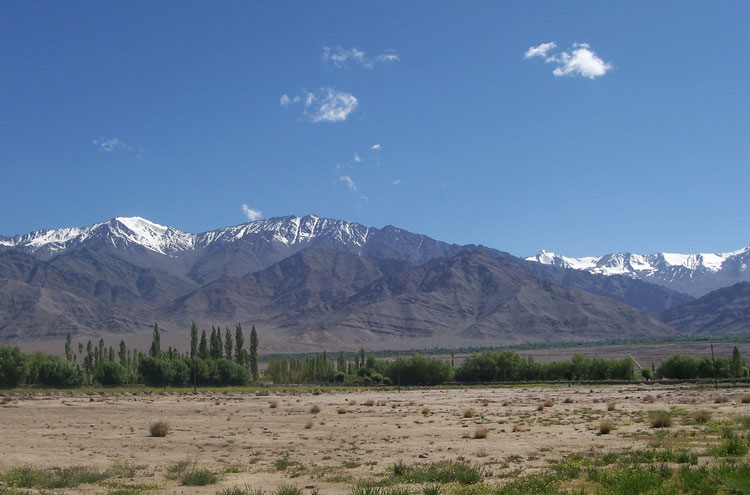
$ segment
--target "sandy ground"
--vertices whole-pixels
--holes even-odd
[[[282,485],[292,485],[326,494],[349,494],[352,482],[379,478],[397,460],[409,464],[461,459],[483,466],[491,478],[544,469],[550,461],[574,453],[587,453],[648,447],[655,434],[644,419],[648,411],[676,407],[691,413],[702,408],[718,418],[750,413],[750,404],[742,404],[740,398],[750,394],[750,388],[713,389],[708,386],[582,386],[403,390],[324,391],[257,396],[253,393],[143,394],[109,394],[85,395],[69,393],[3,398],[0,413],[0,471],[24,465],[47,466],[93,465],[102,469],[124,464],[141,467],[135,478],[122,481],[159,484],[162,493],[215,493],[221,488],[247,484],[270,491]],[[166,479],[166,468],[185,459],[223,473],[220,483],[205,487],[185,487]],[[148,424],[163,418],[172,427],[167,438],[149,437]],[[610,435],[597,435],[599,422],[606,417],[617,426]],[[73,492],[105,493],[104,488],[87,486]],[[473,439],[476,428],[486,428],[487,439]],[[671,432],[696,428],[677,421]],[[292,464],[280,471],[274,463],[285,458]],[[606,401],[616,401],[615,411],[607,411]],[[546,399],[554,405],[537,410]],[[468,408],[474,413],[472,418],[462,417]],[[312,406],[320,406],[320,413],[311,413]],[[727,402],[716,403],[716,397],[725,397]]]

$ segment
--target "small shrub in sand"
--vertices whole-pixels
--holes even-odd
[[[375,405],[375,401],[371,399],[364,401],[363,404],[365,406],[373,406]]]
[[[565,398],[563,402],[566,404],[569,404],[574,402],[572,398],[568,397],[566,398]]]
[[[475,429],[474,434],[474,438],[477,439],[482,439],[486,438],[488,433],[487,429],[483,428],[484,427],[480,427]]]
[[[659,410],[661,411],[652,411],[649,416],[651,427],[656,428],[670,427],[672,423],[671,413],[668,411]]]
[[[346,414],[347,412],[346,408],[340,407],[336,409],[337,414]]]
[[[150,434],[153,437],[165,437],[169,432],[169,426],[167,422],[163,421],[158,421],[151,424],[149,428]]]
[[[348,402],[349,405],[351,406],[355,406],[357,405],[357,401],[352,399],[351,398]]]
[[[542,403],[543,407],[552,407],[554,404],[555,403],[551,400],[546,400]]]
[[[310,409],[310,413],[314,414],[318,414],[321,410],[321,408],[317,405],[313,405]]]
[[[741,399],[741,403],[745,404],[750,403],[750,395],[746,396],[743,396]]]
[[[273,409],[277,408],[278,406],[278,405],[277,401],[272,401],[269,403],[269,407]]]
[[[424,416],[425,414],[425,416],[430,414],[431,412],[429,408],[425,407],[421,410],[421,412]]]
[[[708,422],[710,420],[711,416],[709,412],[701,410],[694,413],[693,418],[695,422],[703,424]]]
[[[616,403],[613,401],[608,401],[607,404],[607,410],[610,411],[614,411],[616,407]]]
[[[537,407],[537,411],[542,411],[544,410],[544,406],[543,404],[539,404]]]
[[[217,474],[210,470],[205,468],[194,468],[183,473],[181,480],[182,485],[187,486],[204,486],[218,482],[219,478]]]
[[[604,419],[606,420],[602,420],[599,424],[599,432],[602,436],[603,435],[609,434],[612,430],[613,429],[613,425],[611,421]]]
[[[307,429],[311,429],[313,425],[313,423],[312,421],[308,421],[305,425],[304,428]]]
[[[283,485],[278,488],[274,491],[274,495],[302,495],[302,490],[296,486],[290,485]]]
[[[469,409],[468,409],[463,412],[463,418],[464,418],[468,419],[473,417],[474,415],[473,410]]]

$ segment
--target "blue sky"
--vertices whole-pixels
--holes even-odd
[[[618,251],[729,251],[750,245],[750,76],[747,2],[129,2],[0,2],[0,234],[12,235],[38,229],[88,225],[115,216],[140,216],[194,233],[244,222],[261,212],[263,217],[314,213],[380,227],[390,224],[455,243],[479,243],[525,256],[544,248],[576,257]]]

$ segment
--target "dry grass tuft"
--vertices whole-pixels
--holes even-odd
[[[552,407],[554,404],[555,403],[551,400],[546,400],[541,404],[545,407]]]
[[[695,422],[703,424],[708,422],[710,420],[711,416],[709,412],[701,410],[702,411],[698,411],[693,415],[693,419]]]
[[[313,425],[313,423],[312,421],[308,421],[305,425],[304,428],[307,429],[311,429]]]
[[[599,424],[599,434],[604,435],[609,434],[612,430],[614,427],[612,422],[608,420],[604,419]]]
[[[431,412],[429,408],[427,407],[423,407],[421,411],[422,414],[425,415],[425,416],[430,414]]]
[[[355,406],[357,405],[357,401],[353,399],[350,399],[348,402],[349,405],[351,406]]]
[[[542,411],[544,410],[544,406],[543,404],[539,404],[537,407],[537,411]]]
[[[337,414],[346,414],[347,412],[346,408],[340,407],[336,409]]]
[[[369,399],[364,402],[363,403],[364,406],[373,406],[375,405],[375,401],[371,399]]]
[[[277,401],[272,401],[269,403],[269,407],[273,409],[277,408],[278,406],[278,405]]]
[[[512,432],[520,432],[523,430],[518,426],[520,425],[514,424],[512,428]]]
[[[486,428],[480,427],[475,429],[473,438],[478,439],[483,439],[487,437],[488,432]]]
[[[152,437],[165,437],[169,432],[169,424],[165,421],[158,421],[151,424],[149,428],[150,433]]]
[[[669,411],[665,411],[653,411],[649,414],[650,422],[652,428],[657,428],[670,427],[672,423],[671,413]]]
[[[475,415],[474,414],[473,410],[469,409],[468,409],[463,412],[463,418],[467,418],[465,419],[471,418]]]
[[[310,409],[310,413],[314,414],[318,414],[321,410],[321,408],[317,405],[313,405]]]
[[[613,401],[608,401],[607,404],[607,410],[610,411],[614,411],[616,406],[616,403]]]

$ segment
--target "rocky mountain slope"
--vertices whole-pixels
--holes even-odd
[[[716,290],[694,301],[667,311],[662,316],[663,321],[684,334],[694,335],[711,334],[732,334],[741,333],[745,334],[750,332],[750,283],[742,282],[731,286]]]

